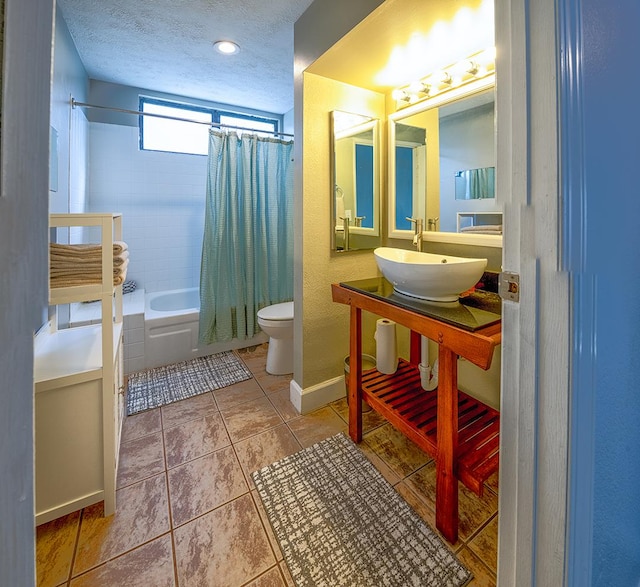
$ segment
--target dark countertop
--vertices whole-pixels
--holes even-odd
[[[474,331],[495,324],[501,320],[501,298],[496,293],[479,290],[460,298],[459,302],[431,302],[398,293],[393,288],[392,284],[382,277],[366,279],[339,283],[344,287],[387,302],[396,306],[411,310],[432,318],[437,319],[465,330]]]

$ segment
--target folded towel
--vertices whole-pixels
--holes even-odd
[[[99,244],[70,244],[50,243],[50,254],[63,256],[66,258],[80,258],[94,257],[100,259],[102,252],[102,246]],[[113,255],[119,255],[128,249],[127,243],[123,241],[113,241]]]
[[[50,287],[54,288],[98,284],[102,282],[102,268],[86,270],[84,266],[81,268],[56,270],[51,268],[50,281]],[[113,285],[115,286],[124,283],[129,262],[126,258],[121,265],[113,268]]]
[[[92,255],[87,257],[79,256],[75,258],[71,258],[64,255],[52,254],[50,258],[50,266],[51,270],[73,269],[78,270],[80,269],[85,270],[97,269],[101,270],[102,264],[102,260],[101,256],[96,257]],[[120,266],[129,258],[129,250],[125,250],[118,255],[113,255],[113,263],[114,267]]]
[[[489,233],[502,233],[502,225],[476,225],[474,226],[462,227],[459,232],[466,232]]]

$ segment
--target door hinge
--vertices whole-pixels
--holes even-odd
[[[519,274],[511,272],[500,272],[499,278],[498,293],[503,300],[511,300],[509,301],[519,302],[520,293],[519,278],[520,280]]]

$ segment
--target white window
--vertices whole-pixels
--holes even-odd
[[[278,129],[278,120],[249,115],[229,112],[141,97],[140,102],[140,111],[160,116],[140,115],[140,149],[191,154],[204,155],[208,154],[208,131],[212,124],[220,124],[236,129],[244,129],[263,134],[275,134]]]

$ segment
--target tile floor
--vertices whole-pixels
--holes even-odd
[[[293,585],[249,473],[338,432],[347,432],[347,401],[341,400],[304,416],[298,414],[289,401],[289,376],[271,376],[265,372],[266,345],[238,353],[255,376],[251,380],[124,419],[115,516],[103,519],[101,503],[37,527],[37,574],[39,587],[148,587],[235,586],[270,587]],[[435,465],[431,459],[373,411],[365,413],[362,450],[403,497],[434,528]],[[496,585],[498,484],[497,474],[488,480],[483,498],[477,497],[460,484],[460,539],[451,548],[474,573],[473,587]]]

